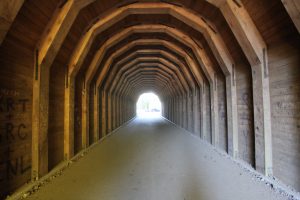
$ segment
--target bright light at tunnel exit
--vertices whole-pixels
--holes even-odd
[[[152,93],[143,93],[139,98],[136,105],[136,113],[138,117],[157,117],[161,116],[161,103],[158,96],[156,94]]]

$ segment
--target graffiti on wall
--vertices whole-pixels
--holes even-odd
[[[24,184],[18,179],[22,180],[30,178],[31,160],[31,125],[30,123],[31,119],[27,117],[30,115],[30,99],[24,97],[17,91],[0,88],[0,185],[10,185],[9,183],[13,182],[14,184],[19,185]],[[6,186],[4,191],[1,190],[0,197],[6,194],[13,189]]]

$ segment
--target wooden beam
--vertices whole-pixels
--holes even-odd
[[[298,0],[281,0],[284,6],[291,18],[293,22],[299,33],[300,33],[300,1]]]
[[[114,71],[112,71],[109,77],[114,77],[114,79],[112,83],[110,82],[113,80],[106,81],[104,88],[107,88],[110,93],[113,91],[115,85],[121,83],[122,83],[122,78],[124,78],[127,70],[134,65],[143,62],[151,62],[157,64],[164,65],[170,71],[174,72],[175,76],[174,75],[175,79],[180,85],[186,92],[188,89],[187,82],[177,67],[175,66],[170,62],[165,59],[156,57],[150,57],[142,58],[144,57],[140,57],[136,58],[133,58],[132,61],[125,65],[117,65],[117,64],[113,66]],[[133,55],[138,55],[136,51],[134,53],[127,57],[126,60],[129,56],[129,58],[133,57]],[[114,66],[122,67],[117,73],[116,71],[116,67]],[[159,51],[152,51],[154,52],[159,53]],[[121,78],[121,79],[118,78],[122,77]]]
[[[82,39],[75,51],[73,56],[70,62],[70,73],[73,73],[78,70],[77,66],[81,66],[81,64],[92,43],[93,39],[97,34],[113,24],[117,21],[125,17],[130,14],[146,13],[161,14],[170,14],[187,24],[195,28],[202,33],[203,33],[209,44],[212,48],[213,52],[220,57],[217,57],[218,61],[222,63],[221,67],[227,76],[230,76],[232,63],[233,63],[227,50],[219,35],[214,33],[202,19],[198,16],[186,9],[163,3],[137,3],[117,9],[116,11],[110,14],[105,18],[100,20],[94,25]],[[69,126],[65,126],[68,130],[71,125]],[[69,111],[65,113],[74,113]]]
[[[186,52],[179,48],[175,45],[169,42],[161,40],[155,39],[147,39],[143,40],[138,40],[131,43],[136,43],[136,46],[138,43],[143,44],[156,44],[163,45],[170,49],[174,50],[180,55],[184,58],[185,58],[188,65],[192,70],[197,80],[199,85],[203,84],[203,79],[201,73],[200,75],[198,70],[197,72],[197,67],[193,60]],[[100,84],[100,78],[103,79],[104,75],[102,77],[101,74],[98,78],[96,86],[97,84],[98,88]],[[106,65],[101,69],[106,71],[109,69],[105,69],[109,66],[107,65]],[[110,63],[114,62],[111,60],[108,62],[106,60],[106,63]],[[126,47],[131,46],[128,43]],[[97,114],[94,115],[97,116]]]
[[[218,124],[218,118],[219,118],[217,110],[218,110],[218,103],[216,86],[214,86],[215,80],[212,65],[210,61],[204,51],[199,49],[192,39],[180,32],[175,29],[161,25],[152,25],[144,26],[139,26],[128,28],[116,35],[110,39],[115,43],[116,43],[130,34],[134,32],[150,31],[153,32],[165,32],[178,39],[182,41],[192,47],[196,54],[199,62],[206,73],[210,81],[211,89],[211,98],[213,103],[211,107],[212,118],[213,126],[212,133],[213,131],[213,144],[218,145],[218,133],[219,129]],[[112,42],[108,41],[102,46],[95,57],[93,63],[92,61],[93,66],[98,66],[104,56],[107,49]],[[112,61],[112,58],[104,68],[105,69],[101,71],[100,78],[97,79],[102,82],[103,78],[108,70],[107,66],[109,66]],[[192,70],[199,80],[200,75],[195,65],[191,65]],[[92,74],[96,71],[96,67],[90,67],[87,74]],[[101,82],[97,82],[97,86],[101,84]],[[189,63],[192,63],[191,59]],[[86,80],[90,80],[88,77]]]
[[[221,58],[219,59],[228,65],[222,66],[226,74],[230,73],[230,69],[228,69],[233,63],[229,53],[219,35],[214,33],[202,19],[198,16],[186,9],[175,6],[169,4],[161,3],[136,3],[117,9],[109,14],[104,18],[95,23],[93,27],[83,36],[79,44],[78,44],[74,54],[69,65],[74,67],[74,69],[70,69],[70,74],[75,72],[79,69],[76,69],[80,64],[84,58],[95,36],[110,26],[114,24],[124,18],[130,14],[150,13],[157,14],[169,14],[180,20],[204,34],[205,38],[210,41],[208,43],[214,46],[213,51],[215,50],[219,51],[218,54]]]
[[[177,79],[177,83],[180,83],[180,77],[182,77],[184,81],[185,80],[180,71],[178,71],[178,68],[171,63],[164,59],[165,58],[155,57],[151,58],[147,57],[148,58],[135,58],[129,63],[123,67],[122,68],[122,69],[118,71],[117,75],[113,74],[110,75],[115,77],[115,78],[112,84],[106,83],[105,84],[105,88],[107,84],[109,86],[108,90],[111,91],[117,90],[113,88],[118,88],[121,84],[122,83],[124,78],[125,78],[125,72],[124,74],[125,69],[130,67],[138,61],[149,61],[156,62],[170,68],[170,70],[172,70],[176,71],[176,74],[175,79]],[[160,50],[140,50],[138,51],[142,51],[150,53],[164,53],[164,51],[160,52]],[[138,52],[134,52],[134,53],[130,55],[123,59],[123,60],[132,59],[130,58]],[[172,60],[174,57],[166,55],[167,58]],[[176,63],[180,62],[175,59],[177,59],[176,57],[173,61]],[[119,77],[121,76],[121,78],[119,81]],[[116,87],[115,84],[115,83],[117,83]],[[142,56],[145,54],[141,55]],[[178,78],[179,76],[179,80]]]
[[[36,48],[37,55],[36,53],[35,72],[34,77],[36,77],[33,84],[33,118],[32,133],[33,137],[32,148],[32,178],[36,179],[44,175],[48,171],[47,152],[48,148],[47,145],[48,115],[49,75],[50,77],[49,70],[55,57],[72,25],[80,9],[94,0],[68,0],[63,7],[57,9],[47,27],[42,35],[40,40]],[[73,146],[73,135],[68,133],[72,132],[72,127],[73,120],[69,120],[68,122],[71,126],[65,127],[64,144],[64,156],[66,160],[72,157],[74,153]],[[71,81],[69,89],[74,90],[73,85],[75,85]],[[73,118],[67,116],[73,113],[65,112],[68,120]],[[75,103],[71,101],[69,105],[73,105]],[[72,96],[67,97],[72,100]],[[20,4],[23,0],[19,0]]]
[[[136,64],[131,64],[127,66],[126,65],[126,69],[124,69],[122,73],[120,81],[116,76],[116,80],[120,82],[124,82],[124,80],[128,80],[129,76],[127,75],[132,74],[136,74],[136,72],[142,70],[146,70],[143,68],[147,67],[152,67],[149,69],[154,69],[153,68],[152,66],[156,66],[163,69],[164,71],[161,72],[161,73],[166,75],[167,77],[168,75],[166,73],[172,74],[172,78],[170,77],[168,78],[171,78],[168,83],[172,83],[172,79],[173,81],[175,77],[175,82],[178,84],[179,79],[178,78],[175,74],[175,72],[173,72],[170,70],[166,68],[166,66],[161,64],[157,62],[152,62],[154,63],[146,63],[140,64],[142,63]],[[182,91],[182,89],[179,84],[177,88],[180,88],[176,91]],[[117,77],[120,77],[120,73],[118,74],[119,76]],[[138,68],[136,67],[140,67],[140,69]],[[133,71],[136,70],[138,71]],[[148,69],[150,68],[146,68]]]
[[[33,90],[32,139],[32,179],[37,179],[47,173],[48,169],[48,148],[47,144],[48,126],[49,83],[50,73],[50,68],[58,51],[60,48],[80,9],[81,9],[80,5],[84,6],[86,4],[79,4],[83,1],[68,0],[62,8],[58,8],[44,32],[36,48],[36,58],[34,75]],[[64,145],[64,156],[66,160],[72,157],[74,153],[73,146],[73,135],[66,132],[65,126]],[[65,112],[68,120],[72,118],[67,116],[71,113]],[[74,102],[70,102],[67,106],[75,104]],[[71,90],[73,90],[73,82],[71,82]],[[72,125],[66,128],[72,129]],[[67,122],[72,123],[73,119]]]
[[[273,172],[272,167],[272,146],[271,123],[270,98],[268,66],[268,60],[267,47],[263,39],[251,18],[244,7],[241,3],[238,5],[231,0],[227,0],[220,8],[224,16],[227,21],[250,63],[252,68],[253,90],[254,117],[255,131],[255,159],[256,169],[266,175],[271,176]]]
[[[93,77],[87,77],[85,80],[85,90],[84,90],[82,98],[83,98],[83,106],[82,104],[83,110],[82,118],[83,129],[85,129],[84,133],[88,133],[88,119],[89,113],[88,115],[89,94],[88,89],[89,83],[92,78]],[[171,56],[171,60],[172,60],[176,61],[177,59],[176,57],[169,55],[167,56]],[[102,133],[106,133],[105,124],[103,126]],[[133,46],[135,45],[131,45],[129,43],[127,47]],[[88,138],[87,134],[84,134],[86,138],[87,136]],[[184,67],[186,66],[182,65],[180,65]],[[94,112],[98,112],[97,110]],[[96,134],[95,131],[94,134]],[[122,52],[121,50],[121,52],[120,55]],[[103,109],[105,109],[104,107]]]
[[[142,84],[146,83],[151,84],[154,88],[156,84],[157,85],[158,81],[160,83],[159,86],[161,88],[163,88],[167,82],[167,81],[159,77],[157,73],[150,73],[147,75],[143,74],[138,74],[129,82],[127,83],[130,83],[125,86],[127,87],[123,87],[121,92],[120,93],[125,95],[126,96],[132,96],[134,91],[140,89],[138,88],[142,88],[145,86]],[[151,78],[149,79],[148,75],[154,76],[156,75],[155,79]],[[154,81],[157,80],[157,82]]]
[[[134,57],[140,54],[142,55],[151,54],[158,54],[162,56],[161,58],[156,58],[158,61],[176,71],[177,76],[178,76],[181,83],[185,89],[185,90],[189,90],[188,89],[192,83],[192,79],[187,71],[188,70],[180,70],[185,67],[178,58],[177,58],[171,54],[163,50],[143,49],[144,50],[139,50],[135,51],[129,55],[125,58],[117,62],[113,67],[112,76],[108,77],[110,78],[113,77],[116,72],[117,68],[115,67],[124,65],[124,61],[128,61],[134,59]],[[172,63],[165,59],[164,58],[164,57],[169,59],[176,63],[178,64],[176,66]],[[114,81],[113,82],[110,88],[114,88],[114,85],[118,82]],[[110,83],[112,79],[108,79],[108,83]],[[121,72],[120,70],[118,73]]]
[[[102,51],[98,51],[98,52],[95,56],[93,61],[87,73],[87,78],[85,78],[86,82],[86,90],[88,90],[90,82],[92,79],[93,75],[96,71],[98,65],[101,60],[101,57],[104,57],[103,52],[104,50],[105,52],[106,48]],[[141,46],[143,43],[143,41],[137,42],[135,41],[131,43],[120,49],[116,52],[113,53],[113,54],[106,63],[104,68],[107,73],[108,67],[113,61],[114,57],[117,57],[118,54],[120,54],[133,46],[136,46],[138,42]],[[99,87],[103,79],[104,76],[103,69],[98,79],[97,80],[96,87]],[[97,135],[98,133],[98,126],[99,122],[98,121],[96,126],[95,124],[94,134]],[[82,122],[87,122],[85,119],[85,115],[89,115],[87,113],[83,113],[83,117],[84,121]],[[99,115],[97,114],[98,110],[96,108],[94,111],[94,116],[95,116]],[[171,48],[175,48],[178,49],[178,47],[176,47],[170,43],[167,43],[173,47],[169,47]],[[87,124],[83,124],[84,129],[85,128],[88,127]],[[161,44],[160,41],[156,41],[156,45],[157,43],[159,45]],[[190,58],[189,57],[189,62],[193,62],[194,61]],[[196,67],[194,63],[193,65],[193,69],[194,71]],[[97,89],[96,91],[95,98],[97,97]],[[85,92],[85,94],[88,94],[90,92]],[[86,107],[88,105],[86,105],[82,107]],[[88,101],[83,101],[84,103]],[[155,43],[152,42],[152,44],[155,44]],[[95,107],[98,107],[96,104]],[[144,44],[148,44],[147,42]],[[184,52],[182,51],[181,51],[182,53]],[[85,110],[88,111],[88,110],[89,109]],[[90,74],[89,72],[90,70]]]
[[[206,1],[215,6],[218,7],[222,6],[226,1],[227,0],[206,0]]]
[[[22,6],[24,2],[24,0],[1,0],[0,7],[0,45],[1,45],[14,20]]]
[[[60,9],[64,12],[57,11],[49,26],[53,27],[49,32],[45,32],[41,39],[36,51],[35,71],[33,85],[33,94],[32,117],[32,179],[34,180],[44,175],[48,172],[48,147],[47,143],[48,133],[48,117],[49,95],[49,89],[50,67],[54,59],[56,54],[52,52],[48,49],[53,49],[57,53],[59,47],[63,40],[64,36],[66,36],[68,32],[68,29],[62,29],[62,24],[64,27],[68,27],[67,24],[60,23],[69,20],[64,20],[69,16],[73,15],[65,15],[72,9],[73,1],[69,1]],[[56,42],[49,42],[50,39],[55,39]]]

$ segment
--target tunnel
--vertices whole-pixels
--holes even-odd
[[[0,0],[0,199],[142,199],[221,199],[300,199],[300,0]],[[142,93],[154,92],[161,102],[161,116],[144,119],[137,115],[137,101]],[[124,176],[125,171],[131,174],[129,178]],[[131,166],[134,161],[140,166]],[[86,187],[78,187],[87,183]]]

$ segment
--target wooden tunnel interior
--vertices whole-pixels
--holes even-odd
[[[124,0],[0,0],[0,187],[0,198],[13,192],[30,180],[34,181],[42,177],[60,163],[71,158],[82,150],[87,148],[135,116],[136,102],[140,94],[149,91],[155,92],[161,99],[163,108],[162,115],[166,118],[203,139],[237,159],[243,160],[259,172],[267,176],[273,176],[300,192],[300,19],[300,5],[299,0]]]

